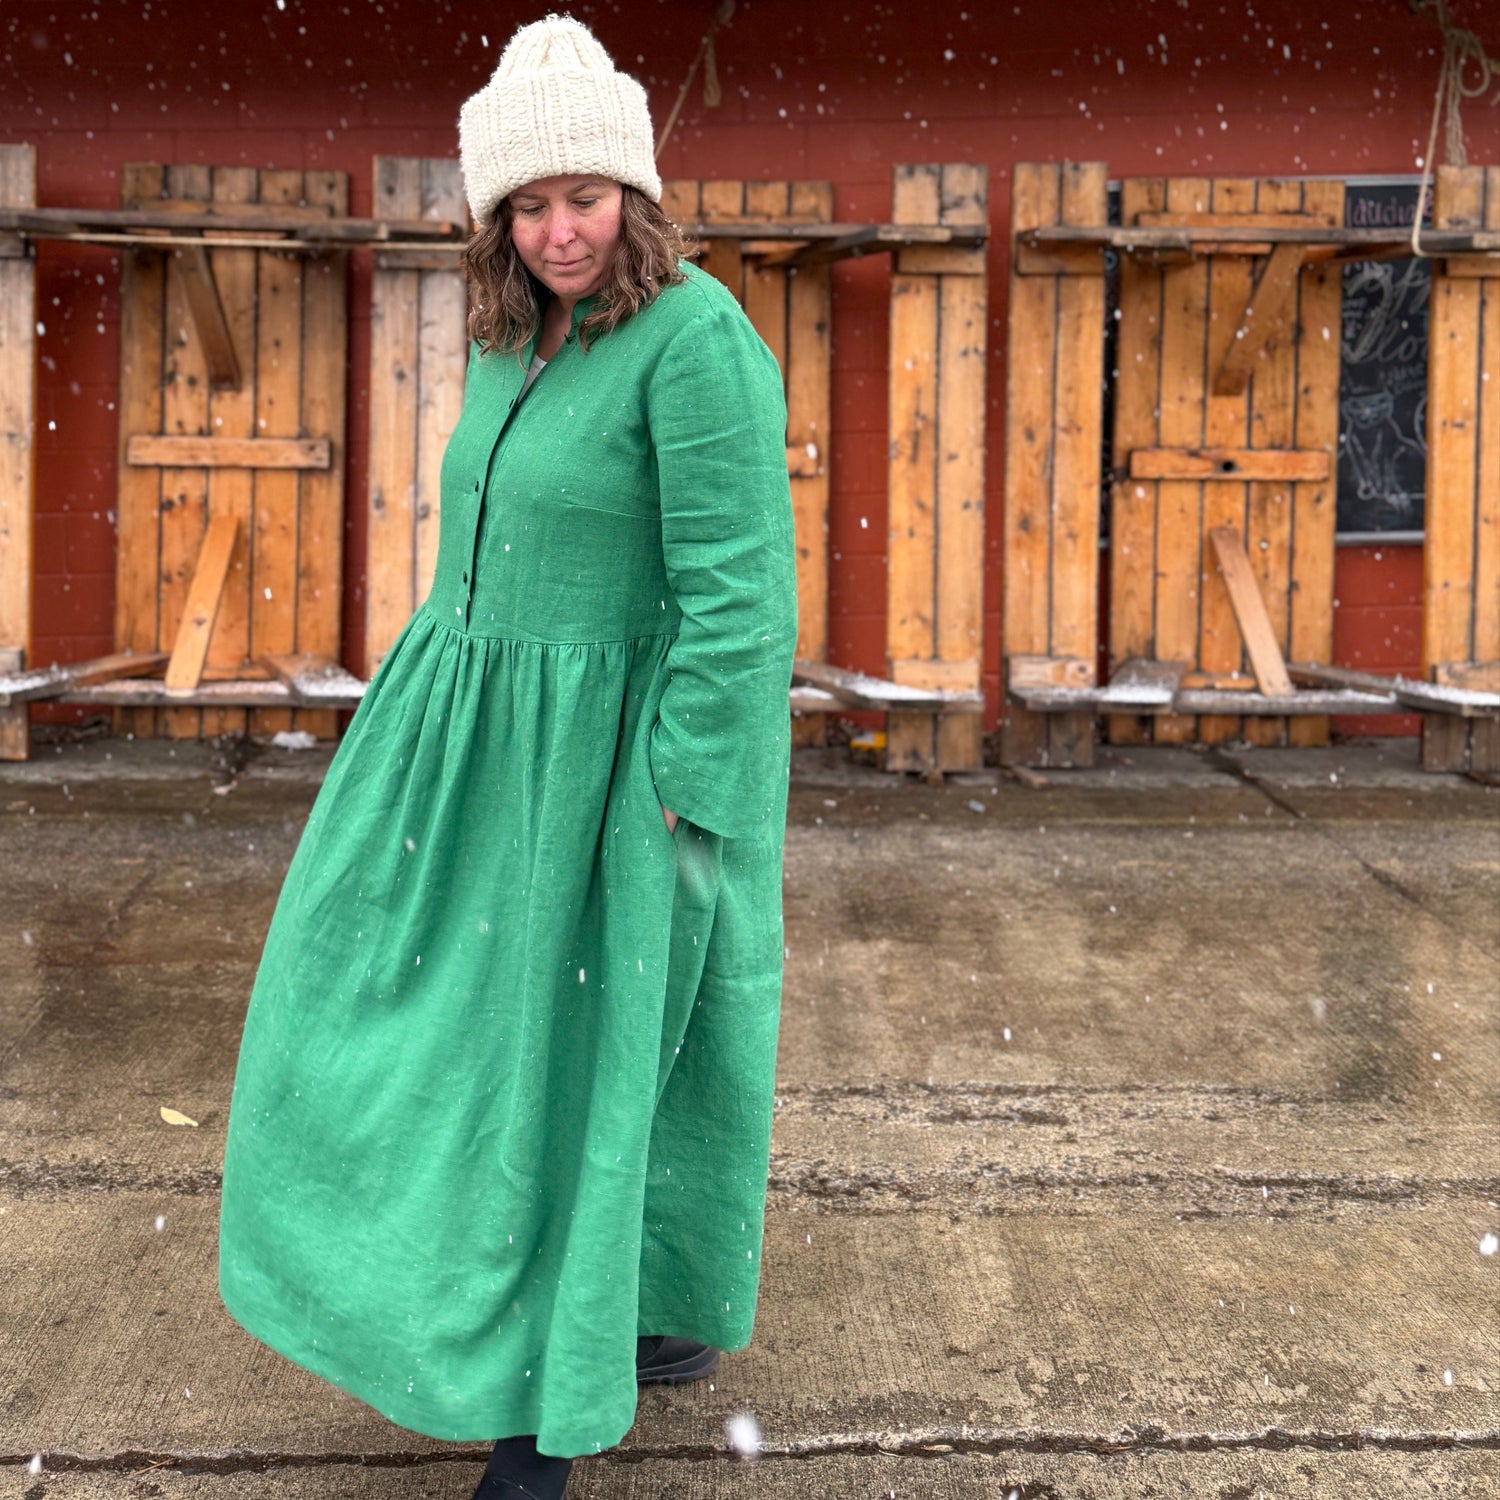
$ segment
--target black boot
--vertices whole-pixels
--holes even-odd
[[[562,1500],[573,1460],[542,1455],[538,1453],[534,1436],[517,1436],[497,1441],[472,1500]]]
[[[707,1377],[716,1370],[720,1351],[711,1346],[675,1336],[645,1336],[638,1338],[636,1364],[638,1385],[659,1384],[675,1385],[693,1382]]]

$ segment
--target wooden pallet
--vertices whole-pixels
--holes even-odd
[[[346,303],[344,254],[184,246],[164,250],[132,249],[123,254],[122,275],[119,512],[116,594],[116,649],[147,656],[173,644],[190,605],[195,569],[212,523],[224,517],[236,523],[212,627],[203,636],[204,666],[222,676],[270,654],[302,652],[333,658],[340,652]],[[132,164],[122,170],[122,199],[129,212],[169,203],[204,218],[333,220],[347,210],[347,180],[339,173]],[[296,724],[326,737],[336,730],[333,715],[222,707],[172,707],[158,713],[151,693],[129,699],[153,707],[121,710],[116,725],[138,734],[269,733]],[[233,704],[227,689],[214,702]]]
[[[1423,661],[1425,674],[1439,684],[1477,688],[1500,672],[1500,255],[1468,263],[1435,263],[1430,306],[1428,382],[1428,471],[1423,602]],[[1423,719],[1423,764],[1430,769],[1500,773],[1500,721],[1443,714]],[[1500,167],[1438,168],[1433,221],[1437,229],[1500,230]]]

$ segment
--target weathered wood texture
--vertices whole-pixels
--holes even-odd
[[[303,255],[228,247],[197,253],[133,248],[123,254],[116,642],[119,649],[151,654],[171,647],[179,634],[211,518],[234,518],[236,533],[201,669],[204,678],[230,682],[264,652],[296,650],[337,656],[340,635],[347,293],[343,252]],[[129,209],[169,200],[193,204],[205,212],[242,213],[250,204],[337,217],[347,211],[347,181],[340,173],[132,164],[122,170],[122,203]],[[117,727],[182,736],[301,727],[326,736],[335,730],[332,713],[211,707],[122,709]],[[324,453],[326,467],[284,468],[289,453]],[[253,442],[265,440],[272,467],[259,467]],[[214,348],[212,365],[201,332],[207,319]],[[156,450],[132,440],[174,439]],[[250,464],[216,462],[226,456],[251,459]],[[212,300],[222,317],[202,311]]]
[[[372,674],[432,584],[440,519],[440,468],[443,451],[461,410],[468,349],[465,288],[461,268],[455,261],[442,268],[375,269],[373,274],[370,385],[370,442],[368,551],[366,569],[366,671]],[[463,221],[468,213],[458,161],[439,158],[376,157],[374,165],[374,201],[378,215],[410,219]]]
[[[1021,275],[1013,264],[1010,285],[1004,535],[1003,651],[1010,656],[1069,657],[1094,662],[1098,635],[1098,554],[1103,393],[1104,287],[1101,260],[1094,274]],[[1106,170],[1102,163],[1054,165],[1019,164],[1011,186],[1013,235],[1043,225],[1104,223],[1106,215]],[[1007,764],[1086,766],[1093,761],[1094,711],[1042,715],[1008,699],[1003,705],[1001,760]]]
[[[0,258],[0,651],[21,665],[30,665],[36,389],[36,311],[34,261],[26,256]],[[25,145],[0,146],[0,208],[34,208],[36,199],[35,148]],[[29,749],[29,713],[24,703],[0,707],[0,759],[25,759]]]
[[[1251,668],[1230,595],[1206,538],[1214,528],[1231,528],[1240,536],[1280,654],[1325,663],[1332,650],[1334,512],[1340,286],[1338,267],[1303,264],[1299,255],[1272,250],[1264,257],[1210,256],[1164,266],[1126,253],[1122,260],[1113,460],[1109,653],[1112,665],[1133,658],[1188,661],[1196,670],[1221,677]],[[1341,221],[1343,184],[1292,179],[1128,179],[1122,186],[1122,222],[1129,226],[1276,221],[1314,226]],[[1246,719],[1231,713],[1193,718],[1173,714],[1150,719],[1113,716],[1108,731],[1113,742],[1249,739],[1258,743],[1318,743],[1327,739],[1327,717]]]
[[[798,658],[815,662],[826,661],[828,630],[828,537],[831,358],[831,265],[823,264],[789,267],[728,238],[707,240],[703,266],[732,291],[781,366],[788,409],[787,446],[796,535],[797,594],[799,615]],[[673,221],[711,226],[743,220],[761,225],[832,223],[832,184],[818,181],[673,181],[664,184],[663,206]],[[823,744],[827,722],[822,714],[798,714],[792,726],[795,745]]]
[[[983,445],[988,278],[969,258],[957,263],[928,257],[899,260],[891,284],[889,375],[889,466],[887,651],[892,681],[916,689],[977,690],[980,682],[984,524]],[[988,168],[969,164],[897,165],[893,175],[893,222],[909,224],[984,225],[988,219]],[[973,769],[982,763],[981,722],[973,716],[893,711],[888,724],[887,769],[929,772]]]
[[[1500,263],[1487,276],[1455,276],[1441,260],[1434,262],[1429,331],[1428,396],[1428,455],[1423,605],[1423,674],[1438,681],[1469,663],[1482,664],[1500,657]],[[1433,224],[1439,228],[1500,228],[1500,167],[1446,168],[1437,169]],[[1432,770],[1498,771],[1500,740],[1490,727],[1445,715],[1428,715],[1423,724],[1423,762]]]

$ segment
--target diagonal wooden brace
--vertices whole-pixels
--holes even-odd
[[[236,391],[241,389],[242,377],[230,330],[206,250],[202,247],[180,249],[175,252],[187,302],[204,355],[211,385],[214,389]]]
[[[1213,379],[1213,394],[1221,396],[1236,396],[1243,393],[1257,361],[1279,331],[1290,325],[1296,305],[1299,275],[1305,259],[1306,247],[1296,244],[1277,244],[1272,249],[1255,281],[1241,316],[1238,328]]]
[[[238,517],[231,515],[218,515],[210,519],[193,577],[183,615],[166,673],[165,686],[172,690],[193,690],[199,685],[238,530]]]

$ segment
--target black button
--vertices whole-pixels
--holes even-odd
[[[479,481],[475,481],[474,486],[474,492],[478,493],[480,489],[480,485]]]
[[[462,580],[466,585],[469,581],[469,575],[466,570],[462,575]]]

